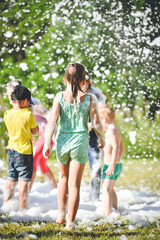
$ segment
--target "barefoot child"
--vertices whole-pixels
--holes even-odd
[[[103,158],[104,164],[102,176],[102,179],[104,179],[103,186],[104,209],[105,216],[109,216],[111,214],[111,210],[112,206],[116,209],[117,209],[117,196],[114,190],[114,186],[122,170],[122,164],[120,161],[125,151],[124,146],[123,140],[120,133],[119,129],[116,127],[115,122],[115,115],[114,110],[111,106],[107,105],[99,106],[99,110],[101,119],[105,133],[105,137],[106,143],[104,150],[104,154]]]
[[[54,176],[53,173],[47,164],[48,158],[44,157],[42,152],[44,144],[44,133],[47,122],[47,116],[49,112],[48,111],[37,98],[35,98],[31,97],[30,104],[29,108],[33,114],[37,123],[39,127],[39,136],[37,142],[33,137],[33,160],[34,158],[33,165],[33,169],[32,180],[30,183],[30,189],[32,188],[34,181],[36,177],[37,168],[40,167],[41,172],[42,172],[53,188],[57,188],[57,184]],[[22,86],[22,82],[21,81],[17,79],[12,79],[7,85],[7,93],[11,104],[12,104],[11,95],[12,92],[16,86]],[[52,139],[51,144],[52,147],[54,143]]]
[[[32,178],[33,166],[33,153],[32,134],[38,136],[39,128],[35,119],[33,115],[29,109],[30,99],[31,101],[31,95],[30,91],[26,88],[21,86],[16,86],[11,94],[11,98],[13,106],[12,110],[7,110],[4,114],[4,121],[6,125],[8,132],[9,136],[9,140],[7,148],[8,150],[7,158],[8,168],[8,180],[5,187],[4,194],[4,203],[11,199],[14,194],[14,188],[18,180],[19,182],[19,191],[20,209],[27,209],[28,191],[29,182]]]
[[[63,224],[65,221],[67,198],[69,195],[68,204],[68,217],[66,225],[67,230],[74,228],[74,223],[80,200],[80,189],[81,181],[85,165],[88,159],[89,140],[88,125],[89,115],[91,115],[91,119],[97,135],[100,140],[99,148],[103,148],[105,144],[103,128],[99,116],[95,97],[90,94],[85,94],[82,90],[85,83],[85,77],[86,73],[84,67],[80,63],[69,64],[66,69],[64,81],[67,86],[66,90],[57,94],[54,100],[52,110],[48,124],[46,128],[44,150],[43,148],[44,156],[48,156],[50,153],[50,143],[59,117],[59,122],[56,148],[57,158],[61,174],[58,189],[58,208],[59,212],[56,223]]]

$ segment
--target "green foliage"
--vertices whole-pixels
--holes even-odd
[[[8,141],[8,136],[7,132],[6,127],[3,121],[3,114],[5,111],[6,109],[7,111],[6,105],[4,105],[4,101],[0,93],[0,144],[1,142],[0,151],[0,159],[6,159],[6,148]]]
[[[159,130],[157,126],[156,130],[152,125],[159,126],[160,94],[159,50],[158,39],[159,19],[160,17],[157,0],[152,3],[148,0],[136,1],[112,1],[98,0],[84,1],[57,1],[41,0],[43,1],[24,0],[12,1],[7,0],[0,2],[1,11],[0,22],[2,26],[0,45],[1,49],[0,76],[0,91],[2,95],[2,105],[9,106],[6,97],[6,84],[13,78],[20,79],[26,87],[30,88],[33,96],[41,100],[46,107],[50,108],[53,102],[53,98],[58,91],[64,89],[63,79],[66,65],[70,62],[80,62],[84,64],[91,76],[93,84],[100,88],[107,97],[107,101],[117,110],[123,111],[124,106],[130,109],[133,120],[136,124],[137,138],[136,146],[133,150],[133,147],[128,139],[128,132],[130,129],[124,118],[121,122],[125,133],[126,156],[134,156],[133,154],[144,157],[143,152],[158,158],[160,153],[157,150],[157,145]],[[136,115],[134,115],[139,107],[142,123],[137,122]],[[143,121],[147,122],[152,121],[148,125],[152,129],[143,128]],[[152,151],[146,147],[150,141],[152,136]],[[148,136],[143,137],[144,132],[149,132]],[[2,129],[2,139],[5,134]],[[1,116],[3,116],[3,112],[0,108]],[[155,123],[151,120],[156,119]]]
[[[124,140],[125,146],[125,153],[124,158],[128,158],[128,159],[132,158],[143,159],[153,159],[151,158],[159,159],[160,154],[159,149],[159,123],[158,116],[160,115],[157,115],[157,121],[156,119],[151,121],[147,118],[146,119],[145,115],[148,115],[148,109],[139,108],[139,107],[135,108],[134,111],[131,112],[129,108],[127,108],[124,104],[124,106],[123,110],[117,110],[116,115],[116,123],[119,128],[121,131]]]

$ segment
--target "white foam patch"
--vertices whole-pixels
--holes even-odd
[[[114,224],[115,222],[121,224],[125,220],[129,220],[128,228],[133,229],[140,226],[144,226],[147,221],[151,223],[160,217],[160,195],[155,195],[151,192],[149,192],[145,189],[141,189],[141,191],[130,190],[128,189],[121,190],[115,189],[118,197],[118,211],[112,209],[112,214],[108,217],[104,217],[102,191],[100,197],[100,201],[91,202],[88,196],[91,188],[82,181],[80,196],[80,203],[76,218],[79,226],[83,226],[100,225],[106,223]],[[29,200],[28,209],[24,211],[19,211],[18,186],[16,186],[14,198],[3,205],[3,191],[0,191],[0,213],[2,214],[2,218],[6,218],[5,213],[7,213],[9,218],[10,218],[14,221],[34,221],[38,220],[43,221],[51,221],[55,222],[58,215],[57,189],[52,189],[48,182],[43,183],[39,182],[35,182],[32,190],[29,195]],[[4,189],[6,183],[6,179],[0,179],[0,189]]]

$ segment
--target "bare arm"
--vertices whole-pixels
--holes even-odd
[[[35,128],[31,129],[32,134],[34,135],[38,135],[39,133],[39,128],[38,124]]]
[[[118,144],[116,134],[116,130],[115,129],[111,129],[109,130],[110,134],[110,141],[112,148],[112,154],[111,163],[114,164],[116,163],[118,152]]]
[[[122,158],[122,156],[123,156],[125,152],[125,148],[124,144],[123,139],[121,139],[120,152],[120,158]]]
[[[98,104],[96,96],[92,95],[91,96],[91,101],[90,112],[91,122],[94,129],[96,133],[96,134],[100,141],[100,145],[97,147],[102,148],[105,146],[105,137],[103,128],[100,118],[98,110]]]
[[[91,122],[89,122],[88,125],[88,131],[90,132],[92,129],[93,128]]]
[[[118,146],[115,129],[110,129],[108,132],[108,136],[110,140],[110,143],[112,147],[112,152],[111,163],[106,172],[107,175],[110,176],[114,175],[115,165],[117,158],[118,150]]]
[[[45,134],[45,141],[43,149],[43,154],[46,158],[47,157],[50,155],[50,143],[53,135],[56,128],[56,127],[58,120],[60,112],[60,107],[57,97],[57,95],[54,100],[50,116],[49,120],[46,127]]]

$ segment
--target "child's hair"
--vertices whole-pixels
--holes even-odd
[[[11,95],[11,99],[14,100],[23,100],[27,99],[29,102],[31,99],[31,92],[29,91],[30,90],[22,86],[18,86],[16,87],[15,87]]]
[[[71,83],[71,87],[74,99],[75,98],[76,98],[78,90],[79,88],[82,91],[79,84],[85,79],[86,71],[85,73],[85,69],[82,64],[76,63],[69,63],[67,67],[65,72],[65,76],[68,82]]]
[[[99,107],[99,111],[100,115],[103,115],[101,116],[111,119],[109,120],[114,120],[115,118],[115,112],[113,108],[109,105],[103,105]]]
[[[9,88],[13,88],[13,89],[17,86],[22,86],[22,82],[21,81],[17,79],[15,79],[11,80],[8,84],[7,82],[7,90]]]
[[[89,82],[90,78],[91,79],[89,74],[86,70],[86,77],[85,75],[86,82]],[[91,87],[91,81],[88,86],[88,89],[92,88]]]

